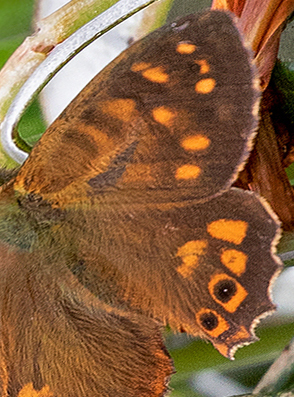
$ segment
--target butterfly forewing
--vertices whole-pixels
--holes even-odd
[[[257,100],[257,92],[253,89],[254,76],[248,52],[243,46],[240,36],[229,15],[218,12],[208,12],[203,14],[189,16],[155,32],[131,47],[94,79],[52,126],[37,146],[17,178],[16,190],[40,194],[45,198],[66,206],[77,198],[81,200],[93,191],[99,195],[112,186],[129,196],[133,192],[134,200],[146,202],[146,192],[153,191],[157,202],[179,201],[183,199],[203,199],[216,194],[229,186],[247,156],[256,125],[253,109]],[[40,156],[45,151],[47,156]]]

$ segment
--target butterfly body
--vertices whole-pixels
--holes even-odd
[[[267,206],[251,193],[229,187],[248,156],[257,123],[256,114],[258,99],[250,57],[230,16],[219,11],[186,17],[155,32],[127,50],[97,76],[49,128],[19,172],[2,186],[0,197],[1,280],[0,387],[2,396],[24,397],[36,391],[36,396],[126,396],[159,397],[165,394],[173,368],[160,336],[160,325],[169,324],[173,329],[208,338],[223,355],[231,357],[238,346],[256,340],[252,327],[259,317],[275,308],[268,294],[271,280],[281,266],[271,252],[279,231],[278,222]]]

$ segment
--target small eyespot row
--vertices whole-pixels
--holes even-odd
[[[218,313],[214,310],[207,308],[201,308],[196,314],[196,320],[197,322],[204,331],[209,335],[214,338],[218,337],[230,328],[230,327],[227,321]]]
[[[210,294],[214,301],[221,305],[227,312],[234,313],[245,299],[247,297],[248,293],[242,285],[238,281],[224,273],[220,274],[216,274],[212,276],[210,281],[208,285],[208,289]]]

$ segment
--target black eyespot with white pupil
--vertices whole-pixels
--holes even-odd
[[[217,299],[222,302],[225,303],[229,302],[236,293],[237,292],[237,288],[235,282],[232,280],[222,280],[217,283],[214,287],[214,294]]]
[[[201,315],[200,318],[201,325],[208,331],[211,331],[218,327],[219,322],[218,319],[215,314],[211,312],[208,312]]]

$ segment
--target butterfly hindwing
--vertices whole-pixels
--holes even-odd
[[[252,326],[258,316],[274,309],[269,293],[271,281],[279,266],[273,252],[278,226],[276,218],[254,194],[237,189],[231,189],[222,195],[205,203],[199,204],[189,203],[170,206],[164,205],[145,207],[133,205],[117,206],[103,209],[96,214],[90,211],[69,212],[64,228],[59,230],[61,245],[68,237],[72,240],[76,259],[69,266],[81,283],[102,300],[121,308],[144,313],[172,326],[176,330],[184,330],[193,335],[201,335],[211,340],[224,355],[231,356],[236,345],[254,340]],[[215,322],[213,329],[205,328],[202,313],[209,313]],[[91,233],[91,241],[85,237]],[[63,237],[63,232],[72,234]]]

